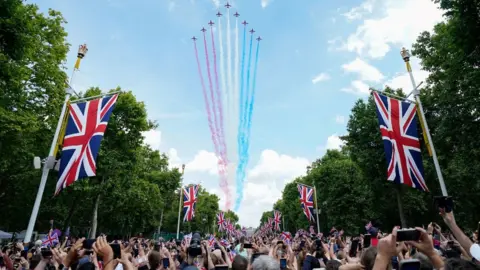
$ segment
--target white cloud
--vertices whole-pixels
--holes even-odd
[[[143,135],[145,139],[145,143],[150,146],[153,150],[159,150],[161,143],[161,131],[157,130],[148,130],[150,131],[143,132],[142,135]]]
[[[334,134],[327,138],[327,140],[325,148],[327,150],[340,150],[343,145],[344,145],[344,141],[342,141],[338,135]]]
[[[272,4],[270,3],[274,1],[272,0],[261,0],[261,4],[262,8],[266,8],[269,4]]]
[[[384,86],[388,86],[395,89],[401,88],[406,94],[410,93],[413,89],[409,75],[406,71],[405,72],[399,73],[394,76],[384,83]],[[421,70],[420,64],[418,58],[412,58],[410,62],[411,62],[412,70],[417,86],[420,82],[425,81],[429,74],[427,71]]]
[[[195,156],[192,161],[188,162],[186,165],[186,171],[203,172],[207,172],[212,175],[217,175],[218,173],[218,167],[217,169],[218,160],[217,156],[213,153],[205,150],[200,150]]]
[[[328,74],[324,73],[321,73],[319,74],[312,79],[312,83],[315,84],[319,82],[325,81],[330,79],[330,76]]]
[[[358,74],[359,75],[361,80],[373,82],[380,82],[384,77],[384,76],[378,69],[364,61],[359,58],[356,58],[356,59],[348,63],[343,65],[342,67],[345,71]]]
[[[349,21],[361,19],[365,14],[372,13],[375,1],[376,0],[368,0],[364,2],[360,5],[360,6],[352,8],[347,12],[343,14],[342,15],[346,17]]]
[[[306,168],[310,163],[308,159],[301,157],[293,157],[288,155],[276,153],[276,151],[267,149],[261,152],[260,158],[251,169],[248,170],[244,186],[244,196],[238,214],[240,219],[239,223],[244,226],[257,226],[263,212],[272,209],[274,203],[281,198],[282,191],[286,183],[292,181],[297,177],[305,174]],[[200,150],[191,161],[186,163],[185,176],[184,175],[185,183],[199,183],[201,178],[204,188],[220,197],[220,208],[224,208],[226,199],[222,190],[220,189],[217,174],[217,159],[213,153],[204,150]],[[236,188],[235,183],[229,183],[230,200],[233,208],[236,196]]]
[[[220,6],[220,0],[212,0],[212,2],[215,6],[217,8],[221,7]]]
[[[358,95],[363,96],[361,95],[366,95],[370,94],[370,87],[365,83],[359,80],[356,80],[351,82],[351,86],[350,87],[341,89],[341,91]]]
[[[345,45],[345,49],[349,51],[354,51],[361,55],[365,54],[372,58],[383,58],[390,50],[392,45],[399,48],[403,46],[410,46],[421,32],[431,30],[435,24],[442,20],[442,11],[439,10],[437,5],[430,0],[405,0],[401,1],[395,0],[384,0],[380,6],[380,12],[373,12],[373,14],[381,14],[365,20],[356,30],[357,31],[349,36]]]
[[[335,120],[336,123],[340,124],[344,124],[346,120],[345,116],[341,115],[336,115]]]

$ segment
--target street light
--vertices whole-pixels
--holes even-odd
[[[202,220],[204,225],[204,233],[206,233],[206,229],[208,226],[208,224],[206,224],[206,220],[205,216]]]

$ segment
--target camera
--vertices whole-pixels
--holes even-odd
[[[201,238],[200,233],[196,232],[192,235],[190,245],[187,249],[188,254],[193,257],[196,257],[202,254],[201,243]]]

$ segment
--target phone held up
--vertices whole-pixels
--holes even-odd
[[[170,267],[170,263],[169,258],[162,258],[162,262],[163,266],[164,269],[168,269]]]
[[[397,235],[396,240],[397,242],[410,241],[418,241],[420,238],[421,232],[413,228],[407,228],[405,229],[401,229],[397,230]]]
[[[287,267],[287,260],[283,258],[281,259],[280,260],[280,269],[286,269]]]
[[[453,210],[454,206],[453,200],[452,197],[448,196],[436,196],[435,195],[434,200],[435,209],[444,208],[446,213],[450,213]]]
[[[364,237],[363,241],[364,247],[365,248],[366,248],[370,247],[371,243],[371,235],[369,234],[365,234]]]

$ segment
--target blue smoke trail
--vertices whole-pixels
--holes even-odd
[[[246,138],[247,144],[246,142],[245,156],[247,160],[246,164],[247,162],[248,164],[249,152],[248,154],[249,148],[250,137],[251,127],[251,123],[253,111],[253,107],[255,100],[256,78],[258,65],[259,53],[260,41],[258,41],[256,50],[254,67],[252,84],[252,88],[251,99],[248,108],[248,112],[246,124],[247,125],[246,130],[247,133]]]
[[[246,156],[247,152],[244,150],[248,147],[245,135],[246,122],[247,114],[246,110],[249,103],[250,76],[251,72],[250,71],[252,54],[253,40],[253,32],[251,35],[249,47],[249,53],[247,69],[246,92],[246,102],[242,102],[241,105],[243,114],[240,120],[239,130],[238,134],[239,138],[239,162],[237,166],[237,197],[235,203],[235,211],[237,211],[243,199],[243,191],[246,165],[248,164],[248,157]],[[243,59],[244,53],[242,56],[242,66],[244,62]]]
[[[242,123],[245,108],[244,107],[245,100],[244,99],[245,94],[244,91],[244,75],[245,67],[246,39],[246,25],[244,25],[244,31],[243,38],[241,68],[240,89],[240,97],[239,116],[239,120],[237,134],[237,149],[239,154],[239,158],[240,160],[242,149],[241,144],[242,132],[243,121]],[[238,164],[237,163],[237,168],[238,168]],[[238,173],[238,169],[237,170],[237,175]],[[238,177],[237,180],[238,182]]]

